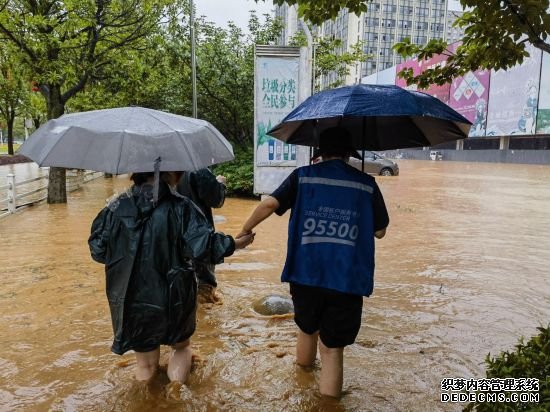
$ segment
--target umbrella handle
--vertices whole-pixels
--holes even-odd
[[[156,206],[158,201],[159,188],[160,184],[159,179],[160,181],[160,169],[161,157],[159,157],[155,160],[154,165],[154,176],[153,197],[153,202],[154,206]]]

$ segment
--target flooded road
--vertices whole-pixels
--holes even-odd
[[[0,369],[0,410],[42,411],[208,411],[212,410],[267,411],[369,410],[386,411],[460,410],[460,406],[440,404],[440,380],[445,377],[484,377],[484,356],[511,349],[520,335],[532,336],[538,325],[547,325],[550,315],[550,237],[550,166],[538,166],[401,160],[401,176],[378,178],[392,220],[386,237],[377,242],[377,264],[374,295],[364,301],[363,325],[356,343],[345,351],[344,396],[339,403],[323,400],[316,394],[319,370],[305,371],[294,366],[295,325],[291,319],[269,319],[252,311],[253,302],[268,293],[287,294],[287,286],[278,282],[286,250],[287,216],[271,218],[259,226],[252,248],[238,252],[217,268],[223,305],[200,306],[197,332],[191,340],[199,357],[188,385],[179,392],[165,388],[166,376],[161,373],[151,388],[142,387],[133,381],[133,354],[118,357],[110,352],[112,332],[105,292],[103,267],[90,259],[87,242],[91,221],[114,191],[122,191],[129,183],[127,177],[94,180],[70,195],[68,205],[39,205],[0,220]],[[258,201],[229,199],[218,213],[224,216],[217,229],[235,235]]]

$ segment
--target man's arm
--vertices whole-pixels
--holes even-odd
[[[377,184],[374,184],[373,201],[374,229],[374,235],[377,239],[381,239],[385,236],[387,227],[389,223],[389,217],[385,203],[381,192]]]
[[[250,234],[255,227],[274,213],[280,206],[279,202],[276,198],[271,196],[267,196],[257,207],[250,216],[247,220],[243,226],[241,231],[236,237],[237,239],[242,236]]]

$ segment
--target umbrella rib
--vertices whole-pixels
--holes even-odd
[[[126,130],[123,130],[123,131],[120,144],[119,147],[119,151],[117,164],[116,169],[116,175],[118,175],[119,174],[121,158],[122,158],[122,149],[124,142],[126,134]]]
[[[160,118],[156,116],[156,113],[153,113],[149,111],[149,115],[161,123],[162,123],[168,127],[170,128],[174,128],[170,124],[165,121],[164,121]],[[197,118],[196,120],[198,120]]]
[[[352,98],[353,94],[353,90],[352,90],[349,96],[348,102],[347,102],[345,107],[342,113],[343,113],[342,116],[343,118],[345,115],[346,112],[347,114],[347,110],[349,106],[351,103]]]
[[[219,139],[219,137],[213,129],[212,131],[213,126],[210,124],[208,124],[207,123],[206,128],[214,137],[218,138],[228,150],[229,151],[232,153],[233,153],[232,148],[229,142],[229,140],[228,142],[222,134],[222,138],[223,136],[225,140],[226,141]],[[220,134],[222,133],[217,132]]]

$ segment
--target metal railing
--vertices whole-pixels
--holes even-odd
[[[15,174],[7,174],[7,184],[0,187],[0,197],[6,190],[7,198],[0,198],[0,218],[16,212],[20,208],[40,202],[47,198],[47,183],[42,183],[48,180],[48,176],[42,176],[17,182]],[[85,183],[104,175],[100,172],[88,171],[77,171],[67,170],[67,191],[70,192],[80,189]],[[22,193],[19,193],[20,190],[26,190]]]

